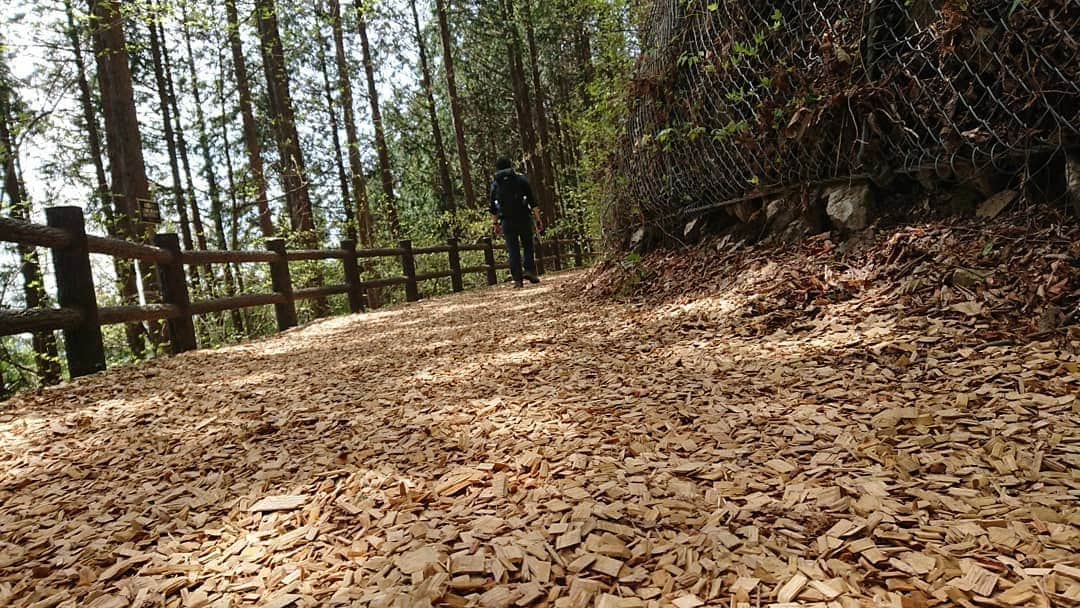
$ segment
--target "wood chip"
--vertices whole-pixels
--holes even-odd
[[[696,596],[691,594],[688,594],[672,600],[672,605],[676,608],[695,608],[706,605],[704,604],[706,603]]]
[[[606,556],[596,556],[594,561],[592,562],[591,569],[597,572],[613,577],[617,577],[623,566],[623,562]]]
[[[781,603],[785,603],[793,601],[805,587],[809,580],[803,573],[798,573],[781,587],[777,594],[777,601]]]
[[[284,594],[268,601],[264,604],[262,604],[262,608],[286,608],[293,605],[303,597],[296,594]]]
[[[714,295],[644,305],[581,299],[582,275],[558,276],[531,290],[489,289],[317,322],[265,340],[148,361],[14,398],[0,410],[0,596],[10,606],[255,606],[277,601],[289,606],[644,608],[695,606],[931,606],[1066,606],[1080,589],[1075,506],[1080,348],[1066,331],[1040,342],[988,347],[1005,336],[994,321],[1016,306],[1039,309],[1033,293],[1012,301],[1001,269],[977,289],[957,293],[952,268],[1015,264],[1008,255],[910,265],[959,236],[907,234],[889,265],[855,275],[862,252],[833,267],[808,254],[798,265],[768,255],[750,260]],[[920,296],[900,294],[897,275],[929,281]],[[988,311],[974,317],[948,308],[973,297]],[[1068,259],[1061,258],[1055,280],[1039,273],[1045,291],[1064,279]],[[510,311],[515,323],[510,335],[490,323]]]
[[[247,509],[251,512],[262,512],[287,511],[297,509],[304,505],[308,498],[306,495],[281,495],[277,496],[268,496],[261,499]]]

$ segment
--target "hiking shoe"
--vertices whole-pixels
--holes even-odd
[[[524,274],[524,278],[528,280],[531,284],[536,284],[540,283],[540,278],[535,274],[529,273]]]
[[[514,287],[515,289],[519,289],[523,288],[523,282],[521,281],[515,281]]]

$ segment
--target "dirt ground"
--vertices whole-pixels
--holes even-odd
[[[1080,599],[1080,358],[1050,343],[971,346],[969,324],[883,314],[859,315],[856,308],[757,337],[736,332],[748,303],[719,294],[665,304],[598,303],[576,297],[577,272],[520,291],[499,287],[315,323],[271,339],[143,363],[16,398],[0,408],[0,606],[132,606],[538,606],[620,608],[655,606],[1070,606]]]

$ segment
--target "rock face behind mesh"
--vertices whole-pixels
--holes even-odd
[[[829,191],[826,209],[827,215],[836,227],[842,231],[853,232],[865,229],[869,224],[873,203],[873,194],[869,184],[862,183],[858,184],[840,186]]]
[[[643,41],[639,71],[631,87],[627,128],[613,159],[607,222],[620,233],[629,233],[644,223],[673,234],[692,218],[740,200],[761,199],[847,179],[870,178],[880,189],[883,204],[889,188],[909,176],[932,175],[927,191],[946,183],[968,182],[984,196],[991,196],[1025,173],[1025,164],[1055,149],[1080,146],[1080,3],[1073,0],[940,2],[928,0],[839,0],[688,2],[681,0],[656,0]],[[843,224],[860,225],[857,206],[845,205]]]
[[[1067,184],[1070,200],[1075,214],[1080,218],[1080,158],[1076,157],[1070,157],[1067,162]]]

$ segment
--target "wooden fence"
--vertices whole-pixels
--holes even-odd
[[[476,244],[462,244],[452,238],[444,245],[413,247],[410,240],[402,240],[396,248],[357,249],[354,240],[343,240],[339,249],[311,250],[289,250],[282,238],[267,239],[265,251],[182,251],[176,234],[154,234],[153,246],[86,234],[82,209],[78,207],[54,207],[46,209],[47,226],[0,216],[0,241],[51,248],[56,285],[57,309],[0,310],[0,336],[62,330],[70,376],[77,377],[105,370],[106,360],[101,327],[105,325],[165,320],[172,354],[197,349],[193,316],[273,304],[279,332],[297,325],[296,301],[346,294],[350,313],[364,310],[369,289],[404,285],[407,302],[420,300],[420,282],[450,277],[453,291],[463,291],[465,274],[484,273],[488,285],[497,284],[496,270],[509,268],[509,263],[496,263],[496,247],[488,237]],[[102,254],[154,264],[162,302],[136,306],[98,307],[89,254]],[[273,292],[264,294],[248,294],[193,302],[189,295],[186,267],[242,263],[268,263]],[[345,284],[293,289],[289,262],[341,259]],[[542,274],[549,263],[558,271],[571,261],[579,268],[585,262],[580,241],[552,240],[537,244],[537,270]],[[359,259],[400,258],[402,275],[362,281]],[[442,253],[448,254],[448,270],[417,274],[415,256]],[[484,265],[461,267],[461,252],[484,252]]]

